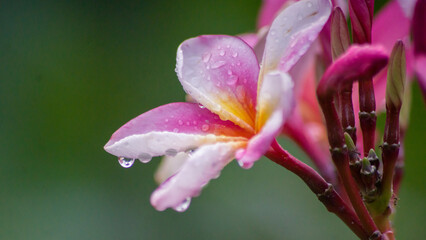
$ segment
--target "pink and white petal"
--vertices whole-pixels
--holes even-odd
[[[187,210],[181,207],[182,204],[186,204],[190,199],[199,195],[202,189],[209,181],[218,177],[221,171],[234,157],[236,149],[244,145],[246,142],[231,142],[229,143],[219,143],[203,146],[196,150],[186,161],[180,170],[174,175],[164,182],[155,190],[151,196],[151,203],[157,210],[162,211],[168,208],[174,208],[175,210],[182,211]]]
[[[278,71],[274,71],[266,74],[260,93],[258,101],[258,114],[256,120],[257,135],[251,138],[245,150],[240,150],[237,154],[237,158],[241,166],[245,168],[250,168],[269,148],[271,143],[280,132],[287,118],[291,113],[294,107],[293,84],[291,78],[288,74]]]
[[[190,154],[186,152],[182,152],[178,153],[174,156],[164,156],[158,168],[155,173],[154,178],[157,183],[160,184],[170,177],[178,172],[190,156]]]
[[[222,119],[229,120],[246,129],[252,131],[254,122],[257,86],[259,67],[256,57],[251,47],[238,37],[219,35],[206,35],[187,40],[179,46],[177,54],[177,65],[176,70],[180,81],[185,91],[211,111],[219,115]]]
[[[263,0],[261,8],[259,13],[257,26],[258,28],[259,29],[265,26],[270,26],[273,21],[279,12],[289,4],[290,4],[294,1],[286,0]]]
[[[261,72],[261,76],[272,70],[280,70],[287,73],[291,68],[308,49],[311,44],[315,40],[330,16],[332,6],[329,0],[303,0],[290,5],[284,9],[277,17],[272,24],[267,37],[266,42]]]
[[[169,151],[178,152],[190,150],[205,144],[221,141],[232,141],[245,139],[251,136],[247,131],[229,121],[223,121],[215,114],[204,108],[200,108],[199,104],[191,103],[173,103],[164,105],[147,112],[135,118],[124,125],[114,133],[109,141],[104,148],[107,152],[120,157],[146,159],[152,156],[157,156],[164,155]]]

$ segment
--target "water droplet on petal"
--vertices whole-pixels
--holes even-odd
[[[225,51],[224,50],[220,50],[219,54],[220,56],[224,56],[225,55]]]
[[[227,63],[224,61],[218,61],[214,63],[213,63],[211,67],[212,69],[216,69],[221,67],[225,65]]]
[[[227,71],[228,75],[232,75],[232,70],[228,69],[230,70]]]
[[[232,55],[232,57],[236,58],[238,55],[237,51],[236,53],[235,51]]]
[[[197,123],[197,121],[194,120],[193,123],[195,126]]]
[[[178,133],[179,131],[179,129],[178,128],[174,128],[173,131],[174,133]]]
[[[244,165],[244,162],[240,160],[237,160],[238,165],[241,167],[245,166]]]
[[[307,2],[307,5],[309,8],[312,7],[312,3],[311,2]]]
[[[182,120],[178,120],[178,124],[181,125],[183,125],[183,121]]]
[[[143,153],[139,154],[138,158],[140,162],[145,163],[147,163],[151,161],[152,157],[150,154],[146,153]]]
[[[236,84],[238,80],[238,76],[234,75],[230,75],[227,80],[226,82],[228,85],[232,85]]]
[[[178,212],[183,212],[187,210],[190,204],[191,200],[191,197],[190,199],[189,197],[185,199],[181,204],[176,207],[174,207],[174,210]]]
[[[270,33],[272,36],[275,35],[275,31],[273,29]]]
[[[204,108],[206,107],[201,104],[198,104],[199,108],[205,109]]]
[[[300,14],[299,13],[297,17],[299,21],[303,19],[302,15]]]
[[[202,61],[206,63],[210,60],[211,56],[211,53],[204,53],[202,57]]]
[[[202,126],[202,131],[206,132],[207,131],[209,130],[209,125],[205,124],[203,125]]]
[[[119,157],[118,160],[119,163],[122,167],[127,168],[128,168],[132,166],[135,160],[136,159],[129,158]]]
[[[169,120],[170,119],[165,119],[166,124]]]
[[[176,149],[167,149],[165,152],[166,155],[169,156],[176,156],[178,152]]]

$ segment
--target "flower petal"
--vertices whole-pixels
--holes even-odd
[[[157,170],[155,173],[154,178],[157,183],[160,184],[170,177],[178,172],[190,156],[190,154],[185,152],[179,152],[181,153],[177,153],[177,155],[173,156],[164,156]]]
[[[213,112],[219,115],[222,119],[229,120],[246,129],[251,130],[254,124],[257,84],[259,66],[253,51],[244,41],[237,37],[213,35],[206,35],[187,40],[180,45],[177,54],[177,74],[185,91],[195,99]]]
[[[244,34],[238,35],[239,39],[240,38],[252,48],[254,48],[254,47],[257,43],[259,38],[257,34],[253,33],[246,33]]]
[[[234,157],[236,149],[241,146],[242,143],[232,142],[234,143],[218,143],[211,145],[206,145],[199,148],[190,156],[182,167],[181,170],[164,182],[155,190],[151,196],[151,203],[157,210],[162,211],[168,208],[178,208],[183,203],[194,197],[198,196],[205,185],[212,179],[217,178],[221,171]]]
[[[261,74],[262,75],[272,70],[278,69],[284,72],[288,72],[297,61],[308,49],[311,44],[317,37],[330,15],[331,11],[331,4],[329,0],[302,0],[291,5],[284,9],[273,22],[268,34],[264,53]]]
[[[416,57],[416,64],[415,62],[416,73],[419,83],[420,87],[422,91],[423,97],[426,103],[426,55],[420,55]]]
[[[273,21],[278,13],[285,7],[284,4],[289,3],[293,2],[292,1],[286,0],[263,0],[262,3],[258,18],[258,24],[257,22],[258,29],[262,28],[262,27],[270,25]]]
[[[165,155],[168,151],[179,152],[193,149],[201,145],[208,143],[213,143],[219,141],[234,141],[248,138],[250,135],[246,131],[229,121],[220,120],[218,116],[194,103],[173,103],[164,105],[145,113],[135,118],[127,123],[115,132],[108,143],[104,147],[107,152],[120,157],[145,159],[151,156],[156,156]]]
[[[280,133],[286,119],[290,114],[294,107],[293,90],[293,83],[290,76],[288,74],[277,71],[267,74],[263,83],[258,100],[258,114],[256,120],[256,127],[258,134],[250,139],[246,149],[238,152],[237,157],[241,166],[245,168],[249,168],[269,149],[270,145],[277,135]]]

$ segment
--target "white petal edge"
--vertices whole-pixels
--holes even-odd
[[[177,155],[173,156],[164,156],[158,168],[155,173],[154,178],[157,183],[160,184],[170,177],[178,172],[190,156],[191,155],[185,152],[179,152],[181,153],[177,153]]]
[[[166,155],[166,151],[172,149],[178,152],[182,152],[194,149],[200,146],[217,142],[240,141],[244,141],[247,139],[243,137],[237,137],[219,136],[212,134],[202,135],[168,132],[150,132],[145,134],[137,134],[126,137],[110,145],[106,144],[105,150],[111,154],[119,157],[134,158],[143,158]]]
[[[202,189],[209,181],[218,177],[221,171],[234,157],[236,149],[245,144],[244,142],[234,142],[230,143],[219,143],[203,146],[198,149],[190,156],[182,167],[181,170],[167,180],[156,189],[151,196],[151,203],[157,210],[162,211],[168,208],[178,208],[183,203],[190,199],[199,195]]]

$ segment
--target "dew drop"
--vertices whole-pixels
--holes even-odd
[[[189,120],[188,122],[187,120],[186,125],[189,126],[190,124]]]
[[[300,14],[299,13],[297,17],[299,21],[303,19],[302,15]]]
[[[238,76],[234,75],[231,74],[228,78],[226,82],[228,85],[232,85],[236,84],[238,80]]]
[[[202,61],[205,63],[206,63],[210,60],[211,56],[211,53],[204,53],[202,57]]]
[[[165,152],[166,155],[169,156],[176,156],[178,152],[177,151],[176,149],[167,149]]]
[[[135,160],[136,159],[129,158],[119,157],[118,160],[119,163],[122,167],[127,168],[128,168],[132,166]]]
[[[225,51],[224,50],[220,50],[219,54],[220,56],[224,56],[225,55]]]
[[[242,64],[239,62],[236,63],[238,67],[239,66]]]
[[[194,120],[193,123],[195,126],[197,123],[197,121]]]
[[[166,124],[168,121],[169,123],[169,119],[165,119]]]
[[[216,69],[224,66],[226,63],[225,61],[218,61],[214,63],[213,63],[211,67],[212,69]]]
[[[237,51],[236,53],[235,51],[232,55],[232,57],[236,58],[238,55]]]
[[[228,48],[229,50],[230,46],[229,44],[225,46],[227,47],[225,48]]]
[[[203,104],[198,104],[199,108],[204,109],[206,107],[202,105]]]
[[[209,130],[209,125],[205,124],[203,125],[202,126],[202,131],[206,132],[207,131]]]
[[[311,2],[307,2],[307,5],[309,8],[312,7],[312,3]]]
[[[147,163],[151,161],[152,157],[150,154],[146,153],[143,153],[139,154],[138,158],[140,162],[145,163]]]
[[[173,131],[174,133],[178,133],[179,129],[178,128],[174,128]]]
[[[183,121],[182,120],[178,120],[178,124],[181,125],[183,125]]]
[[[185,199],[181,204],[176,207],[174,207],[174,210],[178,212],[183,212],[187,210],[190,204],[191,200],[191,197],[190,199],[189,197]]]
[[[273,30],[270,32],[271,36],[275,35],[275,31]]]
[[[232,75],[232,70],[228,69],[230,70],[227,71],[228,75]]]

